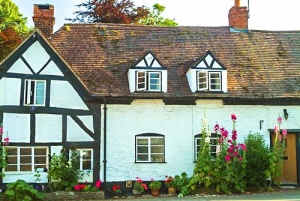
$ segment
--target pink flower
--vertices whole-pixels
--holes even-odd
[[[237,120],[237,118],[235,114],[232,114],[231,117],[232,120],[235,121]]]
[[[279,132],[279,126],[277,125],[275,125],[274,130],[275,134],[277,132]]]
[[[239,144],[239,146],[244,152],[246,149],[246,145],[244,144]]]
[[[234,130],[232,132],[232,140],[235,140],[233,141],[237,140],[237,132],[238,131]]]
[[[236,157],[238,156],[238,152],[236,151],[232,154]]]
[[[277,119],[277,121],[280,125],[282,122],[282,117],[279,116]]]
[[[285,129],[282,130],[282,134],[285,138],[287,135],[287,130]]]
[[[3,146],[4,145],[5,146],[9,144],[9,138],[8,137],[4,138]]]
[[[241,157],[238,158],[241,163],[243,159],[242,157]]]
[[[278,135],[278,139],[281,143],[282,139],[282,136],[280,135]]]
[[[101,180],[98,180],[95,185],[96,188],[100,188],[101,186]]]
[[[220,128],[218,124],[216,124],[214,128],[214,130],[215,132],[219,130]]]
[[[229,137],[228,136],[228,131],[224,129],[223,128],[223,132],[221,131],[222,132],[222,136],[225,138]]]
[[[229,154],[228,153],[225,157],[226,162],[229,162],[231,158]]]
[[[230,146],[227,150],[228,153],[232,153],[233,151],[233,150]]]
[[[3,132],[3,128],[4,127],[0,126],[0,136]]]

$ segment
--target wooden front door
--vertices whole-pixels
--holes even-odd
[[[286,141],[286,149],[284,153],[283,160],[283,165],[281,181],[284,184],[297,184],[297,166],[296,147],[296,139],[297,135],[292,133],[288,133]]]

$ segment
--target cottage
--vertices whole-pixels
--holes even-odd
[[[163,180],[165,176],[179,174],[184,171],[191,175],[195,164],[201,128],[201,119],[206,119],[211,132],[216,122],[230,130],[232,126],[230,115],[234,112],[237,116],[238,141],[242,141],[250,132],[263,134],[267,144],[272,144],[271,138],[278,115],[284,117],[283,126],[287,129],[288,133],[286,154],[282,181],[294,184],[300,183],[299,150],[300,123],[297,119],[300,113],[300,31],[265,31],[248,29],[248,10],[235,1],[235,5],[229,11],[229,27],[164,27],[112,24],[66,24],[53,34],[54,14],[52,5],[34,5],[34,20],[37,29],[0,65],[0,121],[10,139],[8,160],[9,166],[2,170],[6,175],[1,182],[6,183],[12,182],[21,177],[27,181],[34,183],[34,172],[36,167],[48,169],[51,154],[59,152],[63,148],[68,149],[75,147],[81,155],[81,170],[94,172],[85,176],[85,181],[94,182],[99,179],[105,182],[122,182],[134,179],[138,176],[144,180],[152,178]],[[47,182],[45,171],[43,182]]]

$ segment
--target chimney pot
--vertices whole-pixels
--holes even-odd
[[[36,28],[37,28],[47,37],[49,37],[53,32],[53,27],[55,23],[54,12],[54,6],[49,4],[34,4],[34,11],[33,20]]]
[[[235,0],[235,7],[240,7],[240,0]]]

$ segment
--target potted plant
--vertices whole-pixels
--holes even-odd
[[[160,191],[161,185],[162,185],[160,181],[156,181],[153,179],[151,179],[151,181],[149,185],[149,187],[151,190],[151,194],[154,196],[158,196]]]
[[[112,188],[113,194],[113,198],[118,198],[121,194],[122,193],[119,185],[114,185]]]
[[[135,183],[134,182],[134,187],[132,191],[134,196],[141,196],[141,195],[144,191],[148,189],[147,185],[143,183],[143,181],[138,177],[137,176]]]
[[[171,176],[165,176],[165,185],[168,189],[168,194],[174,195],[175,193],[176,195],[176,183],[173,177]]]

